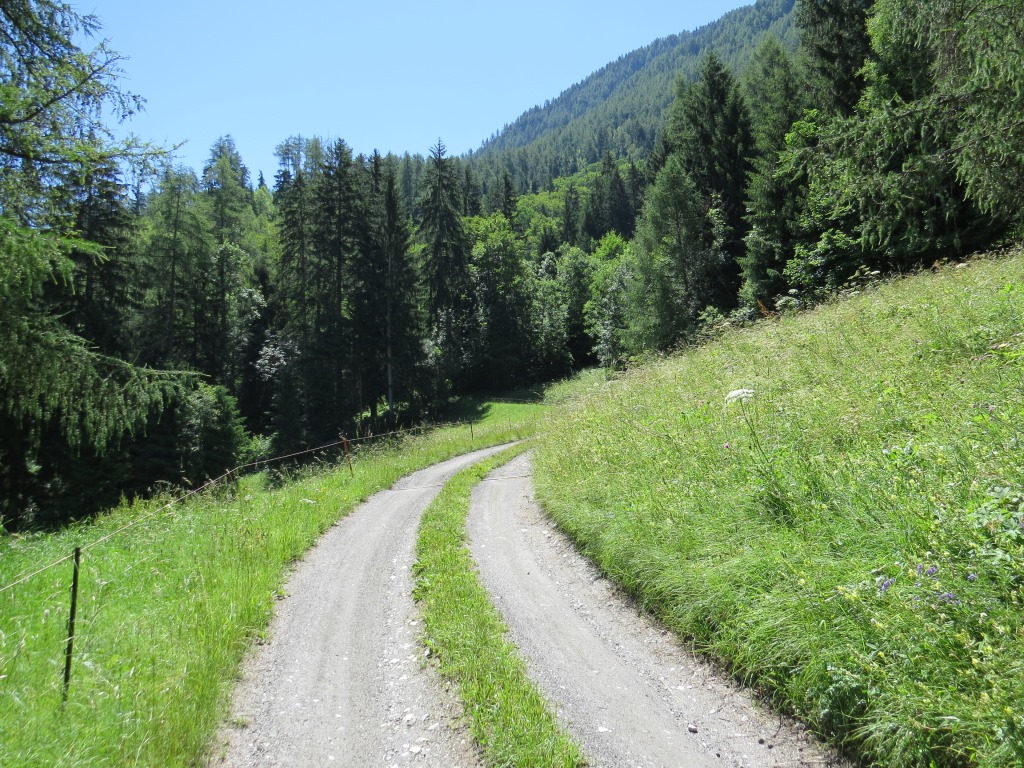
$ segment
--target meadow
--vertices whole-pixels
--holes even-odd
[[[474,449],[522,438],[533,433],[541,405],[477,402],[468,407],[475,423],[439,429],[424,435],[354,449],[351,473],[339,447],[321,457],[321,464],[270,478],[267,471],[242,478],[235,490],[214,489],[162,510],[169,498],[131,504],[57,532],[0,538],[0,756],[0,766],[193,766],[202,763],[208,744],[227,707],[229,692],[246,651],[261,639],[292,564],[326,530],[361,501],[413,471]],[[67,560],[7,589],[21,577],[66,557],[76,547],[83,547],[74,657],[68,699],[63,701],[63,676],[72,566]]]
[[[889,768],[1020,765],[1024,758],[1024,470],[1021,460],[1024,417],[1024,256],[1018,251],[861,288],[824,307],[765,320],[749,328],[727,329],[706,345],[610,378],[596,373],[551,392],[567,404],[553,411],[542,429],[535,464],[537,492],[546,507],[583,550],[676,633],[786,711],[794,713],[860,761]]]
[[[265,629],[292,562],[346,511],[403,475],[461,452],[535,435],[535,477],[540,501],[585,552],[674,632],[781,709],[797,716],[862,764],[899,767],[1012,766],[1024,761],[1024,472],[1020,459],[1024,408],[1024,254],[1013,251],[907,278],[860,286],[828,305],[721,331],[707,343],[617,374],[592,371],[546,390],[546,404],[464,402],[459,416],[475,423],[355,451],[352,472],[337,448],[320,467],[289,476],[249,475],[234,490],[208,493],[161,511],[165,499],[131,505],[56,533],[8,537],[0,541],[0,764],[13,766],[194,765],[202,761],[241,660]],[[469,489],[497,460],[459,475],[426,514],[419,536],[418,593],[442,671],[464,682],[468,719],[491,764],[576,764],[580,754],[558,731],[502,636],[502,625],[473,577],[462,530]],[[8,589],[22,576],[65,557],[76,546],[85,546],[73,677],[66,704],[61,689],[71,569],[66,561]],[[506,723],[531,722],[518,736]]]

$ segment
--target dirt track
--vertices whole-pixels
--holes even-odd
[[[839,765],[798,727],[754,705],[748,692],[738,689],[709,665],[692,657],[666,632],[644,616],[583,558],[537,507],[532,494],[529,457],[524,455],[496,471],[475,490],[468,524],[472,551],[483,581],[510,628],[512,638],[526,659],[529,671],[595,766],[622,767],[826,766]]]
[[[457,701],[424,658],[410,575],[419,516],[452,474],[501,449],[492,447],[413,474],[375,496],[334,526],[296,568],[268,632],[269,640],[247,660],[233,699],[232,715],[212,747],[208,766],[425,766],[450,768],[479,766],[478,752],[460,723]],[[533,502],[529,458],[522,456],[496,472],[475,491],[469,521],[472,549],[484,582],[504,616],[534,678],[595,766],[652,766],[706,768],[713,766],[826,766],[836,764],[796,727],[763,711],[712,668],[688,655],[670,636],[636,611],[555,529]]]
[[[248,659],[233,698],[232,715],[213,748],[209,766],[369,767],[413,764],[428,766],[478,766],[475,749],[456,721],[460,711],[432,668],[424,665],[410,572],[420,515],[451,475],[501,449],[493,448],[469,454],[408,476],[389,490],[378,493],[334,526],[296,568],[268,632],[269,641]]]

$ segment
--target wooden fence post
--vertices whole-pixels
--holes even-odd
[[[354,477],[354,474],[349,447],[349,442],[346,437],[342,437],[343,441],[345,454],[350,471],[350,475]]]
[[[71,596],[71,605],[68,623],[68,638],[67,642],[63,684],[63,701],[67,701],[69,692],[75,631],[81,555],[81,547],[76,547],[74,551],[74,566]]]

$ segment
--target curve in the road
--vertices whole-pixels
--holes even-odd
[[[424,665],[410,575],[418,522],[424,510],[450,476],[504,448],[498,446],[462,456],[410,475],[389,490],[378,493],[329,530],[299,564],[285,587],[287,598],[281,602],[267,634],[269,640],[248,659],[233,697],[231,718],[221,733],[209,765],[236,768],[259,766],[395,766],[414,763],[426,766],[478,766],[476,749],[457,721],[458,710],[433,668]]]
[[[827,766],[841,764],[796,726],[756,705],[746,691],[738,688],[711,666],[691,656],[671,635],[641,613],[585,560],[540,510],[533,497],[528,453],[497,470],[475,490],[467,524],[473,554],[485,585],[510,629],[511,639],[522,652],[530,674],[596,767],[706,768],[728,766]]]

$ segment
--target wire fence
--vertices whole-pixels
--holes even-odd
[[[341,435],[338,440],[323,445],[269,458],[260,459],[240,465],[173,499],[164,505],[133,521],[91,542],[82,545],[77,548],[84,552],[122,534],[235,477],[267,467],[337,448],[343,448],[349,455],[349,447],[393,437],[408,437],[416,433],[468,425],[472,432],[474,421],[456,421],[437,424],[425,425],[382,433],[372,433],[350,438]],[[9,583],[0,588],[0,595],[48,571],[72,560],[76,556],[72,553],[17,576]],[[516,401],[525,404],[529,401]]]
[[[70,608],[66,630],[61,636],[66,648],[64,653],[62,698],[65,703],[68,699],[76,634],[75,624],[80,570],[83,553],[95,548],[180,507],[190,500],[222,485],[229,486],[243,476],[288,463],[297,463],[306,458],[341,448],[350,473],[354,475],[352,456],[356,449],[371,443],[378,443],[392,439],[406,439],[420,433],[469,426],[471,444],[475,441],[474,420],[460,420],[450,422],[429,424],[386,432],[359,434],[350,438],[341,433],[338,440],[314,447],[248,462],[232,468],[196,487],[181,493],[167,502],[131,521],[93,540],[75,547],[71,553],[47,563],[29,568],[16,576],[8,583],[0,587],[0,595],[7,595],[13,602],[16,598],[13,590],[60,566],[73,561],[74,567],[70,598]],[[487,401],[516,404],[541,405],[537,401],[508,399]],[[24,644],[24,638],[14,656],[15,660]],[[8,675],[0,673],[0,682]],[[0,628],[0,640],[4,634]]]
[[[16,600],[13,590],[68,562],[74,562],[74,576],[71,589],[71,605],[68,617],[67,632],[60,635],[62,644],[66,644],[63,672],[62,701],[68,701],[76,637],[76,617],[79,598],[79,576],[83,554],[173,510],[221,485],[230,486],[244,475],[255,473],[274,466],[300,463],[304,459],[341,449],[349,471],[353,476],[352,455],[358,447],[394,439],[406,439],[421,433],[469,426],[471,444],[475,442],[474,425],[483,427],[470,419],[418,426],[377,433],[370,432],[349,437],[340,433],[337,440],[299,451],[249,462],[230,469],[194,488],[184,490],[171,500],[91,541],[75,547],[73,552],[40,565],[35,565],[14,576],[10,582],[0,587],[0,595],[7,595],[12,602]],[[488,398],[487,402],[539,405],[545,403],[529,399],[498,399]],[[24,638],[13,655],[15,661],[25,643]],[[1,681],[6,678],[7,674],[0,674]],[[0,627],[0,641],[4,636]],[[0,656],[0,664],[5,657]],[[1,663],[0,673],[4,672]]]

